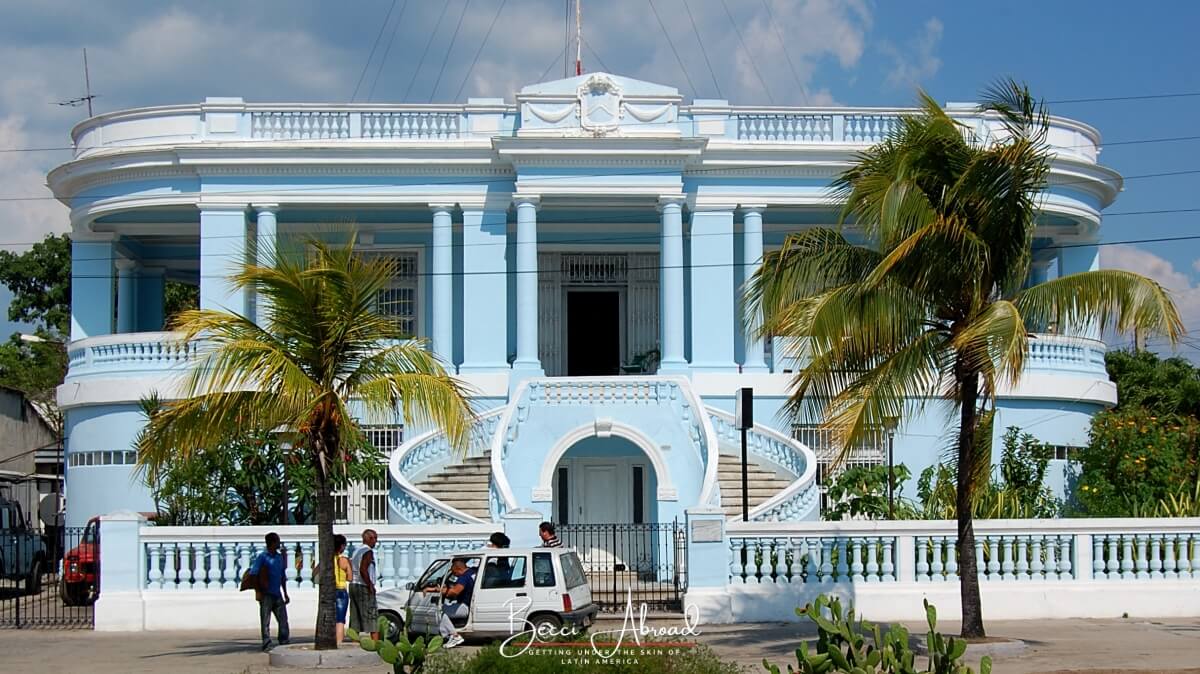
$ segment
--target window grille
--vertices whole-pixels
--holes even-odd
[[[816,477],[821,497],[822,510],[828,506],[827,485],[848,468],[884,465],[886,461],[887,433],[882,429],[869,430],[859,441],[852,446],[845,458],[840,464],[834,465],[839,453],[839,449],[835,441],[836,431],[817,424],[798,424],[793,426],[793,437],[813,451],[817,459],[817,468]]]
[[[391,486],[391,478],[385,467],[385,474],[381,477],[352,483],[345,489],[334,492],[335,508],[335,522],[341,524],[380,524],[387,523],[388,506],[387,499]],[[363,426],[362,430],[370,443],[383,453],[385,466],[391,455],[403,442],[403,425],[379,425],[377,426]]]
[[[418,282],[419,277],[418,256],[415,251],[399,251],[381,254],[377,257],[389,260],[394,266],[394,274],[388,286],[377,293],[376,302],[376,309],[379,314],[393,320],[400,331],[407,336],[416,337],[418,328],[419,293]]]

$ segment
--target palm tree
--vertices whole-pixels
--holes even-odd
[[[789,236],[781,250],[770,253],[746,287],[748,317],[761,309],[760,335],[787,336],[812,361],[797,375],[786,411],[794,418],[817,418],[837,433],[843,457],[855,441],[931,400],[943,400],[959,422],[952,452],[956,462],[956,510],[964,637],[984,637],[974,545],[972,510],[974,488],[990,469],[990,421],[999,388],[1017,382],[1023,371],[1030,334],[1050,328],[1156,332],[1176,341],[1184,330],[1169,293],[1150,279],[1122,270],[1088,271],[1025,287],[1040,198],[1052,158],[1046,142],[1048,114],[1023,85],[1010,81],[990,87],[980,108],[1002,122],[1005,130],[991,143],[952,119],[922,91],[920,113],[903,118],[887,139],[863,153],[834,183],[832,193],[844,204],[839,226],[852,219],[862,244],[853,243],[839,228],[814,228]]]
[[[261,325],[242,315],[212,310],[183,311],[174,324],[182,340],[203,339],[204,359],[188,374],[183,398],[169,403],[151,418],[139,447],[139,468],[152,476],[176,456],[205,451],[250,429],[281,429],[298,437],[297,453],[316,470],[315,517],[318,532],[319,588],[316,633],[316,648],[336,648],[333,564],[324,563],[334,556],[333,534],[334,504],[332,494],[363,437],[349,405],[356,402],[370,414],[394,414],[398,407],[408,425],[434,424],[444,430],[454,446],[463,447],[473,418],[466,391],[422,344],[401,333],[395,322],[376,312],[376,295],[387,286],[395,270],[390,262],[356,256],[352,245],[335,246],[311,240],[303,253],[279,256],[268,266],[247,265],[231,278],[238,290],[253,290],[258,296]]]

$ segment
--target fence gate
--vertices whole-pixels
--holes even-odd
[[[589,580],[594,601],[603,612],[624,612],[627,601],[632,600],[635,614],[643,603],[649,610],[681,612],[683,595],[686,591],[687,551],[685,528],[676,521],[665,523],[566,524],[558,526],[557,533],[564,546],[573,547],[577,550]]]
[[[0,628],[9,629],[42,628],[64,628],[91,629],[94,624],[93,605],[97,594],[96,580],[99,576],[97,527],[95,523],[86,528],[48,527],[45,534],[26,529],[0,529]]]

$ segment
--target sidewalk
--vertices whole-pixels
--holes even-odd
[[[238,674],[295,671],[269,668],[266,656],[258,650],[257,634],[224,635],[212,632],[167,632],[132,634],[42,630],[1,630],[0,639],[0,673],[86,671],[90,674],[134,674],[154,672]],[[1006,657],[995,664],[997,674],[1072,673],[1162,672],[1200,674],[1200,618],[1159,620],[1134,618],[1126,620],[1088,620],[988,622],[989,635],[1025,639],[1031,646],[1020,655]],[[813,636],[806,624],[769,623],[749,625],[701,627],[701,641],[713,647],[721,657],[744,664],[747,672],[762,672],[761,661],[764,657],[785,669],[787,664],[794,663],[794,650],[801,638]],[[388,666],[334,670],[343,674],[383,674]],[[909,625],[914,635],[923,638],[922,625]],[[948,622],[938,626],[952,634],[958,626]],[[617,629],[619,624],[601,624],[598,629]]]

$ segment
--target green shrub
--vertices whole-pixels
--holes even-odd
[[[844,614],[840,600],[822,595],[805,607],[796,609],[797,614],[808,618],[819,628],[815,651],[809,653],[809,642],[802,642],[796,652],[798,668],[789,667],[787,671],[808,674],[852,673],[857,674],[914,674],[919,671],[947,674],[973,674],[973,670],[960,663],[966,651],[966,641],[944,636],[936,631],[936,609],[925,600],[926,615],[929,628],[926,637],[928,657],[926,670],[917,670],[915,655],[909,645],[909,634],[903,626],[897,624],[882,634],[879,626],[862,620],[856,621],[853,607]],[[991,674],[991,658],[985,655],[980,662],[980,674]],[[779,667],[763,659],[763,667],[772,674],[781,674]]]
[[[1190,492],[1199,478],[1197,464],[1200,424],[1194,418],[1171,415],[1159,416],[1140,408],[1102,412],[1093,418],[1088,445],[1078,452],[1073,496],[1078,514],[1090,517],[1111,517],[1153,515],[1162,503],[1173,496],[1179,498],[1182,484]]]
[[[834,521],[849,519],[887,519],[889,514],[887,490],[889,473],[886,465],[850,467],[841,472],[827,487],[829,505],[822,514],[823,519]],[[912,502],[902,497],[903,486],[912,475],[905,464],[895,464],[892,471],[893,475],[894,507],[896,519],[911,519],[916,512]]]
[[[593,674],[740,674],[740,666],[720,660],[708,647],[701,645],[682,645],[674,649],[663,647],[641,649],[627,640],[611,660],[600,659],[589,646],[566,648],[549,647],[534,649],[515,657],[504,657],[497,645],[488,646],[471,655],[460,653],[443,653],[429,660],[422,674],[555,674],[559,672],[572,672]]]

